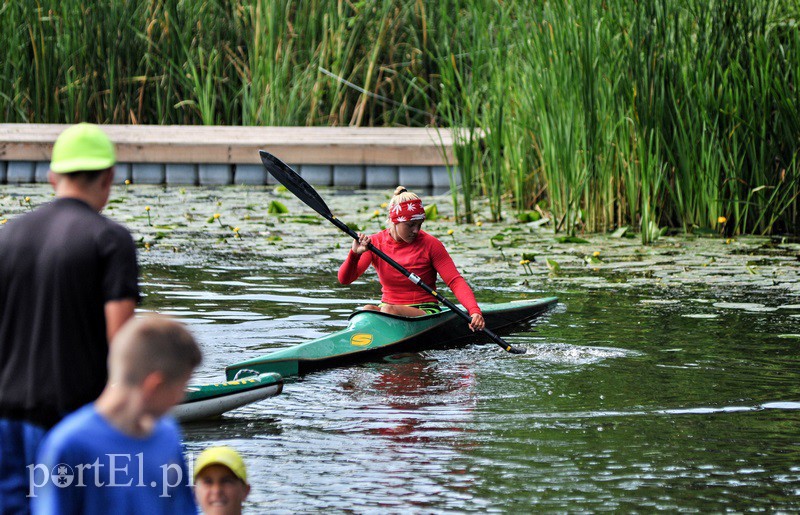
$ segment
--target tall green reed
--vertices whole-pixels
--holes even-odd
[[[418,126],[453,128],[461,187],[451,189],[459,220],[472,221],[477,213],[476,197],[487,196],[491,218],[500,219],[504,209],[528,210],[536,207],[552,216],[555,231],[606,231],[625,225],[641,230],[643,241],[650,241],[653,226],[717,229],[722,216],[726,233],[800,232],[797,207],[800,123],[797,89],[800,78],[800,3],[796,0],[698,0],[638,2],[607,0],[603,2],[455,0],[321,1],[213,0],[86,3],[80,0],[37,0],[33,2],[3,2],[0,11],[0,121],[192,124]]]

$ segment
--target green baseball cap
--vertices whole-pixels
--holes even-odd
[[[63,131],[56,140],[52,153],[50,168],[54,173],[68,173],[82,171],[93,171],[106,169],[114,166],[116,158],[114,147],[107,135],[97,125],[86,123],[79,123]]]

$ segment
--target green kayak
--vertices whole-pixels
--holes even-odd
[[[172,409],[171,415],[181,422],[191,422],[219,417],[224,413],[240,407],[281,393],[283,386],[283,378],[277,373],[263,373],[249,376],[233,381],[201,385],[188,385],[186,389],[186,395],[183,401]]]
[[[227,366],[226,375],[229,379],[267,372],[275,372],[286,378],[314,371],[357,362],[367,361],[389,354],[457,346],[481,340],[481,333],[473,333],[463,319],[446,307],[441,313],[416,317],[403,317],[372,311],[357,311],[350,316],[347,328],[318,339],[284,349],[256,358]],[[533,319],[556,305],[556,297],[481,306],[487,327],[498,333],[507,333],[513,328]]]

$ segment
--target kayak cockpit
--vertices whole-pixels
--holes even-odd
[[[448,307],[443,307],[441,312],[411,317],[386,313],[374,310],[362,309],[357,309],[348,316],[348,320],[360,314],[366,314],[375,315],[379,317],[387,317],[412,322],[416,320],[426,319],[440,316],[445,313],[449,313],[451,311]]]

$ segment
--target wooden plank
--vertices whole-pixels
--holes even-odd
[[[289,127],[171,126],[104,125],[103,129],[117,146],[118,162],[141,163],[199,163],[259,164],[258,149],[268,150],[290,164],[398,165],[437,166],[455,163],[453,151],[453,135],[450,129],[416,128]],[[52,124],[0,124],[0,161],[45,161],[49,160],[55,138],[70,125]]]

